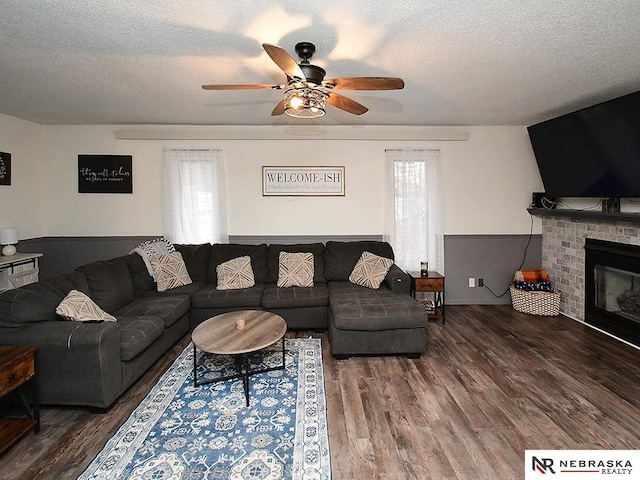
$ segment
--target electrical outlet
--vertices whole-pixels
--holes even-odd
[[[479,278],[478,281],[478,287],[484,287],[484,283],[483,278]]]
[[[469,277],[468,282],[468,284],[470,288],[474,288],[475,286],[475,278],[471,277]]]

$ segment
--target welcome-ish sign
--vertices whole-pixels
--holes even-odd
[[[263,196],[345,196],[345,166],[295,167],[273,166],[262,166]]]

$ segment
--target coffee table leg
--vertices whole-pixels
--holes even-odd
[[[196,387],[198,386],[197,379],[197,364],[196,351],[196,347],[194,343],[193,363],[194,367],[194,387]]]
[[[239,372],[238,374],[208,380],[204,380],[198,384],[197,377],[196,347],[194,343],[194,386],[203,386],[201,385],[227,380],[242,378],[246,402],[246,406],[249,407],[250,403],[249,386],[249,376],[258,373],[264,373],[281,369],[285,369],[286,354],[285,351],[285,340],[284,336],[281,340],[282,344],[282,365],[258,370],[250,370],[249,354],[238,354],[234,356]]]
[[[245,354],[244,356],[243,354],[244,360],[243,385],[245,394],[246,402],[246,406],[249,407],[249,362],[248,355]]]

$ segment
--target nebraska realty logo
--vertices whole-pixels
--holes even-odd
[[[636,450],[525,450],[525,480],[551,478],[560,480],[583,479],[618,478],[640,478],[640,451]]]

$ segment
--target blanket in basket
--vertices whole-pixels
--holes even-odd
[[[513,282],[515,288],[526,291],[538,291],[553,292],[553,289],[551,285],[551,280],[545,269],[540,269],[536,270],[520,270],[514,273]]]

